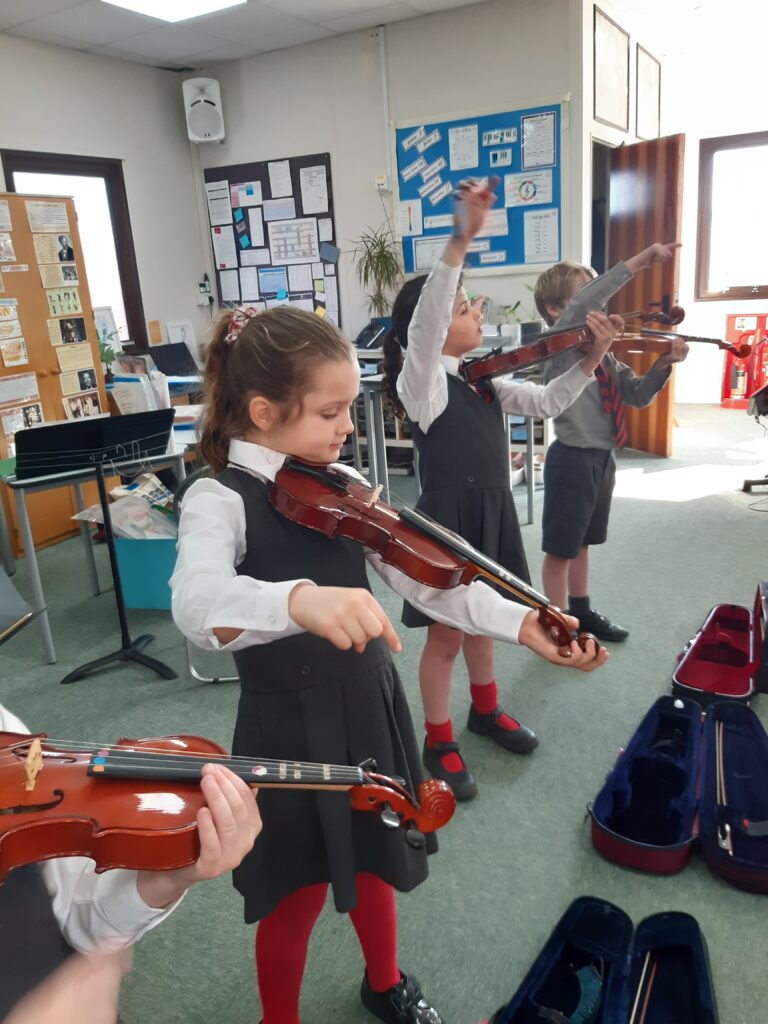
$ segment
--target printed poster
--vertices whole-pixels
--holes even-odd
[[[0,232],[10,232],[12,229],[11,215],[8,200],[0,200]]]
[[[524,219],[524,263],[547,263],[556,262],[559,258],[558,209],[539,210],[526,210],[523,215]]]
[[[554,111],[522,117],[522,168],[524,169],[555,164],[556,148],[555,132],[556,116]]]
[[[0,233],[0,261],[5,262],[14,262],[16,258],[11,235],[6,233]]]
[[[505,207],[513,207],[551,204],[553,200],[552,175],[552,170],[546,170],[504,175],[504,183]]]
[[[324,166],[300,168],[300,185],[304,215],[326,213],[328,210],[328,198],[326,176],[326,171]]]
[[[53,317],[81,313],[82,309],[80,301],[79,291],[77,287],[63,287],[59,288],[46,289],[46,294],[50,316]]]
[[[461,170],[477,168],[479,159],[478,150],[478,124],[474,124],[448,128],[449,144],[450,170]]]
[[[19,337],[8,341],[0,342],[0,353],[4,367],[11,367],[28,364],[29,360],[25,342],[23,338]]]
[[[101,413],[100,402],[98,391],[94,391],[70,396],[63,398],[62,402],[67,419],[80,419],[98,415]]]
[[[29,201],[25,203],[31,232],[60,232],[69,233],[69,224],[66,204],[63,202]]]

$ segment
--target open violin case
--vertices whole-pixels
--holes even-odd
[[[488,1024],[677,1024],[717,1024],[718,1016],[705,942],[695,918],[675,912],[656,914],[642,921],[635,932],[627,913],[609,902],[593,897],[580,897],[568,908],[512,999],[493,1016]]]
[[[673,693],[679,696],[692,698],[704,706],[714,701],[724,699],[748,701],[759,691],[768,692],[768,646],[764,642],[766,615],[768,608],[768,583],[762,582],[758,586],[753,608],[729,604],[719,604],[712,608],[697,634],[691,639],[682,653],[673,676]]]
[[[695,701],[667,696],[660,698],[647,713],[626,749],[622,752],[590,809],[593,846],[606,858],[623,866],[658,874],[672,874],[685,867],[697,842],[710,869],[735,887],[768,895],[768,736],[754,712],[744,703],[729,701],[714,702],[705,712]]]

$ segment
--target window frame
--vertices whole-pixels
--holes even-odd
[[[754,285],[738,285],[719,291],[710,291],[709,286],[711,243],[713,166],[715,153],[732,149],[744,149],[754,146],[768,146],[768,130],[699,140],[699,166],[695,292],[696,301],[758,300],[768,298],[768,280]]]
[[[3,149],[0,153],[7,192],[17,192],[13,176],[15,172],[62,174],[104,178],[115,244],[117,262],[125,309],[128,333],[132,344],[141,349],[148,349],[148,336],[140,285],[121,160],[86,156]]]

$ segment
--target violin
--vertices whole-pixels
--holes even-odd
[[[545,361],[572,349],[587,352],[592,340],[591,334],[584,324],[563,330],[551,329],[540,333],[532,344],[509,350],[496,348],[486,355],[464,361],[460,366],[459,374],[469,383],[473,385],[485,380],[511,373]],[[687,342],[714,344],[741,359],[747,359],[751,353],[751,346],[745,342],[736,346],[720,339],[706,338],[641,327],[639,331],[620,334],[616,340],[640,344],[647,338],[664,341],[679,339]],[[668,327],[677,326],[684,320],[685,312],[681,306],[673,306],[666,312],[637,310],[619,314],[624,319],[640,320],[644,324],[655,322]]]
[[[199,855],[196,815],[205,802],[199,783],[203,765],[213,762],[223,764],[253,787],[347,792],[354,811],[379,813],[385,826],[404,829],[406,842],[416,847],[424,846],[424,834],[441,828],[453,815],[456,800],[446,782],[431,779],[419,784],[415,801],[402,782],[374,772],[373,761],[356,767],[228,756],[221,746],[198,736],[180,735],[141,739],[121,739],[112,747],[49,741],[44,733],[34,735],[0,732],[0,884],[11,869],[42,860],[68,856],[84,856],[95,860],[98,873],[113,868],[168,871],[195,863]]]
[[[564,614],[545,597],[506,569],[467,543],[464,539],[415,509],[405,507],[399,510],[379,500],[381,486],[375,488],[340,467],[319,466],[288,458],[277,474],[268,496],[274,508],[291,521],[320,532],[329,538],[342,537],[359,542],[377,552],[383,561],[396,567],[411,579],[438,589],[449,589],[481,578],[511,593],[521,602],[538,611],[539,622],[565,656],[569,656],[572,633]],[[575,638],[583,651],[591,639],[598,650],[600,644],[591,634],[581,633]]]

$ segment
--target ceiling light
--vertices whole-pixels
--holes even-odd
[[[103,2],[140,14],[173,23],[188,20],[244,4],[248,0],[103,0]]]

